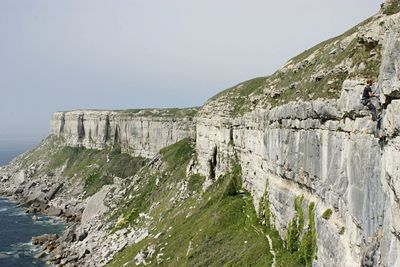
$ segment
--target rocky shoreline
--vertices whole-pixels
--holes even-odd
[[[27,171],[20,171],[17,173],[10,173],[9,170],[15,170],[12,162],[11,164],[0,169],[0,196],[4,197],[14,202],[18,203],[18,207],[22,207],[26,214],[34,214],[32,219],[36,220],[38,215],[54,216],[66,223],[66,228],[63,233],[59,236],[55,234],[47,234],[40,236],[32,237],[32,244],[41,250],[34,258],[45,260],[50,265],[58,265],[63,266],[68,262],[73,262],[74,258],[64,258],[61,248],[64,236],[72,226],[78,224],[83,211],[82,203],[77,201],[75,203],[65,200],[67,204],[61,205],[55,204],[63,202],[60,197],[54,203],[57,193],[62,189],[63,183],[48,183],[44,185],[39,181],[30,181],[28,180],[35,171],[34,165]],[[14,182],[15,180],[23,181],[18,187]]]
[[[40,251],[36,256],[51,266],[103,266],[112,260],[113,256],[127,246],[140,241],[149,235],[146,227],[136,229],[126,228],[116,231],[110,231],[115,228],[117,218],[110,220],[104,220],[103,216],[113,208],[114,210],[126,191],[127,180],[115,177],[112,185],[103,186],[100,191],[91,196],[87,196],[85,191],[71,192],[76,187],[71,185],[58,173],[50,173],[40,174],[44,164],[40,161],[27,167],[22,164],[25,155],[21,155],[6,166],[0,167],[0,195],[14,201],[28,213],[41,214],[56,217],[67,224],[60,236],[54,235],[45,235],[32,238],[32,244],[39,247]],[[46,139],[39,147],[50,141]],[[142,221],[147,221],[144,214]]]

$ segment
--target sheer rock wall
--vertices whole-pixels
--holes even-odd
[[[243,169],[244,186],[252,193],[256,209],[263,194],[267,192],[275,226],[284,237],[286,228],[294,213],[293,204],[295,196],[303,195],[308,202],[314,201],[317,205],[316,218],[318,245],[318,255],[317,266],[380,266],[400,266],[400,160],[400,94],[400,45],[399,14],[386,20],[386,34],[382,37],[383,55],[379,79],[377,85],[381,93],[379,101],[383,107],[381,129],[377,129],[377,123],[371,120],[370,112],[359,103],[365,80],[346,80],[343,84],[340,98],[336,100],[318,100],[303,102],[293,102],[268,110],[257,109],[252,112],[236,118],[229,117],[223,106],[216,110],[216,104],[210,103],[205,105],[198,116],[197,123],[196,143],[198,155],[198,172],[208,177],[208,185],[231,167],[233,155],[237,157]],[[323,219],[322,215],[328,208],[334,212],[329,220]],[[366,32],[372,35],[373,31]]]
[[[150,158],[157,154],[161,148],[171,145],[184,138],[189,137],[193,137],[195,132],[195,123],[192,118],[181,118],[157,116],[150,116],[113,111],[79,110],[67,112],[58,112],[54,113],[51,123],[51,134],[64,138],[66,145],[76,147],[80,146],[86,148],[101,149],[109,146],[116,147],[120,147],[122,152],[126,152],[135,156],[140,156]]]

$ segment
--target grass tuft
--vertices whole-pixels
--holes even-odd
[[[326,209],[322,215],[322,218],[326,220],[329,220],[333,213],[334,212],[330,209],[327,209],[327,211]]]

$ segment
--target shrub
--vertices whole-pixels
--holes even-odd
[[[340,231],[339,230],[339,235],[343,235],[345,231],[345,227],[342,227]]]
[[[396,0],[395,0],[388,5],[389,6],[384,7],[384,9],[383,13],[387,15],[392,15],[397,13],[400,12],[400,1]]]
[[[307,229],[304,233],[301,242],[299,252],[300,250],[300,256],[301,262],[307,266],[312,266],[312,261],[316,258],[317,252],[317,242],[315,222],[315,203],[311,202],[308,209],[309,215],[309,220]]]
[[[322,218],[326,220],[329,220],[333,213],[331,209],[327,209],[327,211],[326,209],[322,215]]]
[[[308,225],[306,229],[304,229],[304,220],[303,203],[304,197],[295,197],[295,213],[294,217],[288,226],[286,244],[286,249],[292,255],[285,255],[290,258],[292,262],[296,262],[300,265],[305,266],[312,266],[312,261],[316,258],[317,252],[317,239],[315,221],[315,203],[313,202],[310,203],[308,209]]]

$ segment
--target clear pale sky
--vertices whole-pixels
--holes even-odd
[[[114,109],[150,107],[182,107],[202,105],[207,99],[219,91],[248,79],[271,74],[293,56],[328,38],[338,35],[377,12],[382,1],[370,0],[301,0],[285,1],[253,0],[107,0],[0,0],[0,136],[23,136],[44,137],[49,132],[49,121],[53,111],[83,108]]]

